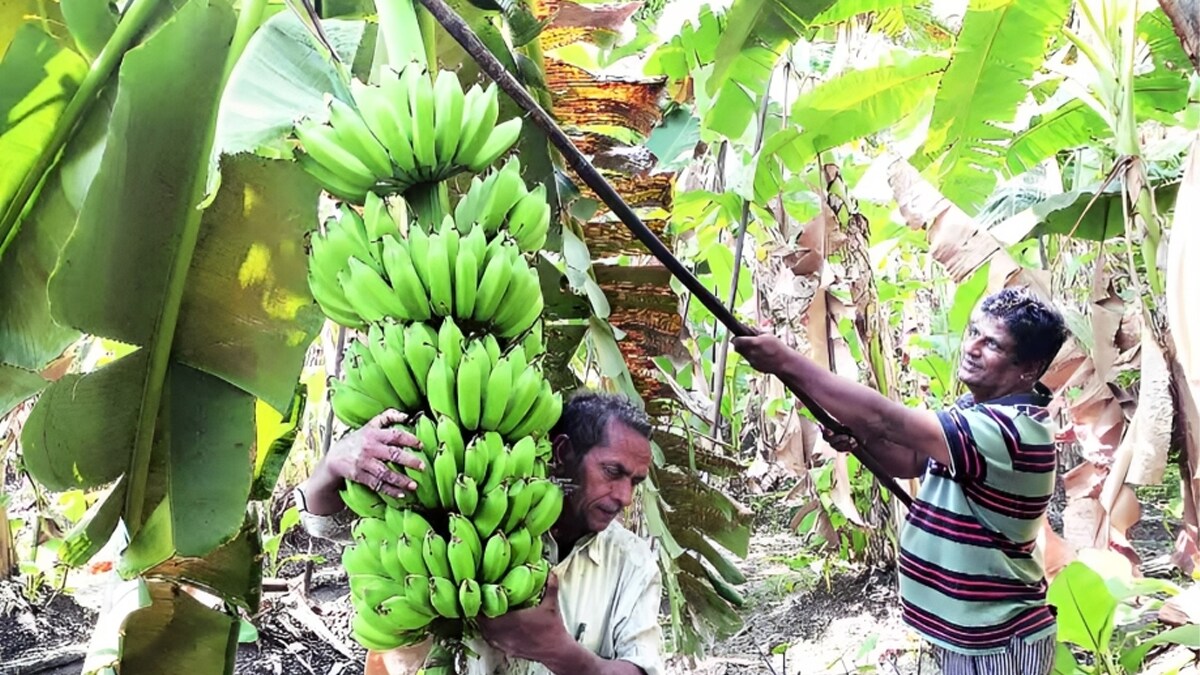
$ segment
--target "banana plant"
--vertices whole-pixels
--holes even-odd
[[[259,536],[246,508],[254,478],[256,398],[283,412],[292,405],[305,351],[323,321],[306,288],[303,236],[314,221],[317,187],[294,165],[261,157],[222,154],[217,112],[227,83],[264,14],[265,2],[244,2],[237,11],[226,0],[134,0],[118,14],[99,4],[63,6],[35,5],[13,26],[0,71],[25,73],[24,78],[3,77],[8,117],[22,122],[6,129],[0,143],[32,149],[4,167],[4,258],[0,268],[0,297],[5,298],[0,359],[24,380],[4,379],[5,404],[44,388],[25,425],[22,440],[25,463],[34,479],[49,490],[102,489],[101,497],[66,539],[61,558],[70,566],[84,563],[115,536],[124,541],[117,571],[139,589],[133,606],[100,622],[95,643],[118,646],[106,656],[98,654],[89,667],[136,671],[231,672],[238,631],[237,608],[255,609],[260,591]],[[71,372],[48,384],[34,374],[82,334],[120,342],[119,357],[93,370]],[[216,606],[195,599],[192,588],[204,589],[222,600]]]

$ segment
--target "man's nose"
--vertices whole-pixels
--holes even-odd
[[[633,492],[634,488],[631,481],[623,480],[617,483],[613,489],[613,497],[621,504],[622,508],[628,508],[632,502]]]

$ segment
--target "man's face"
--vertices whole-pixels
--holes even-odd
[[[613,419],[608,422],[603,442],[587,451],[579,461],[574,475],[570,476],[575,486],[567,495],[563,517],[572,519],[575,525],[585,532],[597,533],[602,531],[632,502],[634,489],[647,477],[651,461],[650,443],[646,438],[620,421]]]
[[[1030,364],[1019,364],[1016,360],[1015,342],[1001,319],[977,310],[971,319],[963,342],[958,377],[972,392],[976,400],[982,402],[1017,392],[1026,391],[1032,387],[1035,368]]]

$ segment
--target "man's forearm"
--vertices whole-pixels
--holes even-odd
[[[641,668],[628,661],[603,659],[576,642],[571,641],[548,660],[542,662],[544,666],[556,675],[645,675]]]
[[[910,450],[893,443],[892,435],[897,432],[903,433],[903,414],[908,411],[904,406],[889,399],[869,387],[839,376],[798,354],[791,353],[778,372],[778,376],[789,387],[802,391],[855,434],[863,451],[876,458],[887,472],[898,479],[918,476],[923,459]]]
[[[339,493],[344,484],[343,480],[334,476],[328,470],[323,459],[314,470],[312,474],[300,487],[304,495],[306,510],[315,515],[330,515],[341,511],[345,506]]]

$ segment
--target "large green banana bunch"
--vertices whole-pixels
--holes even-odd
[[[297,160],[333,196],[356,203],[363,203],[368,193],[390,194],[403,192],[415,184],[442,181],[466,169],[476,173],[490,165],[514,143],[522,130],[520,117],[496,125],[499,110],[498,91],[494,84],[483,90],[477,84],[464,94],[456,74],[443,70],[434,77],[424,66],[414,61],[399,71],[384,67],[379,84],[369,85],[355,79],[350,84],[352,103],[326,95],[327,124],[308,118],[295,125],[295,133],[303,148]]]
[[[353,104],[330,99],[328,124],[304,121],[296,125],[304,166],[342,203],[311,240],[309,287],[327,317],[358,332],[346,349],[344,375],[330,385],[332,410],[345,425],[358,428],[389,408],[410,414],[406,429],[420,440],[421,471],[389,463],[389,469],[411,476],[418,488],[402,500],[349,481],[341,492],[344,503],[360,517],[353,529],[355,543],[343,553],[355,613],[353,633],[362,646],[383,651],[434,635],[450,646],[474,629],[477,616],[493,617],[538,602],[549,571],[542,541],[562,513],[564,492],[548,475],[552,448],[548,433],[561,415],[563,400],[542,373],[544,296],[533,257],[546,242],[551,214],[544,187],[526,188],[517,158],[473,181],[452,212],[433,222],[413,216],[401,194],[416,184],[438,182],[462,170],[483,171],[514,143],[521,126],[517,119],[497,126],[497,90],[472,87],[465,95],[455,75],[444,70],[433,78],[420,63],[385,72],[376,87],[352,81]],[[454,672],[451,657],[426,665],[430,672]]]

